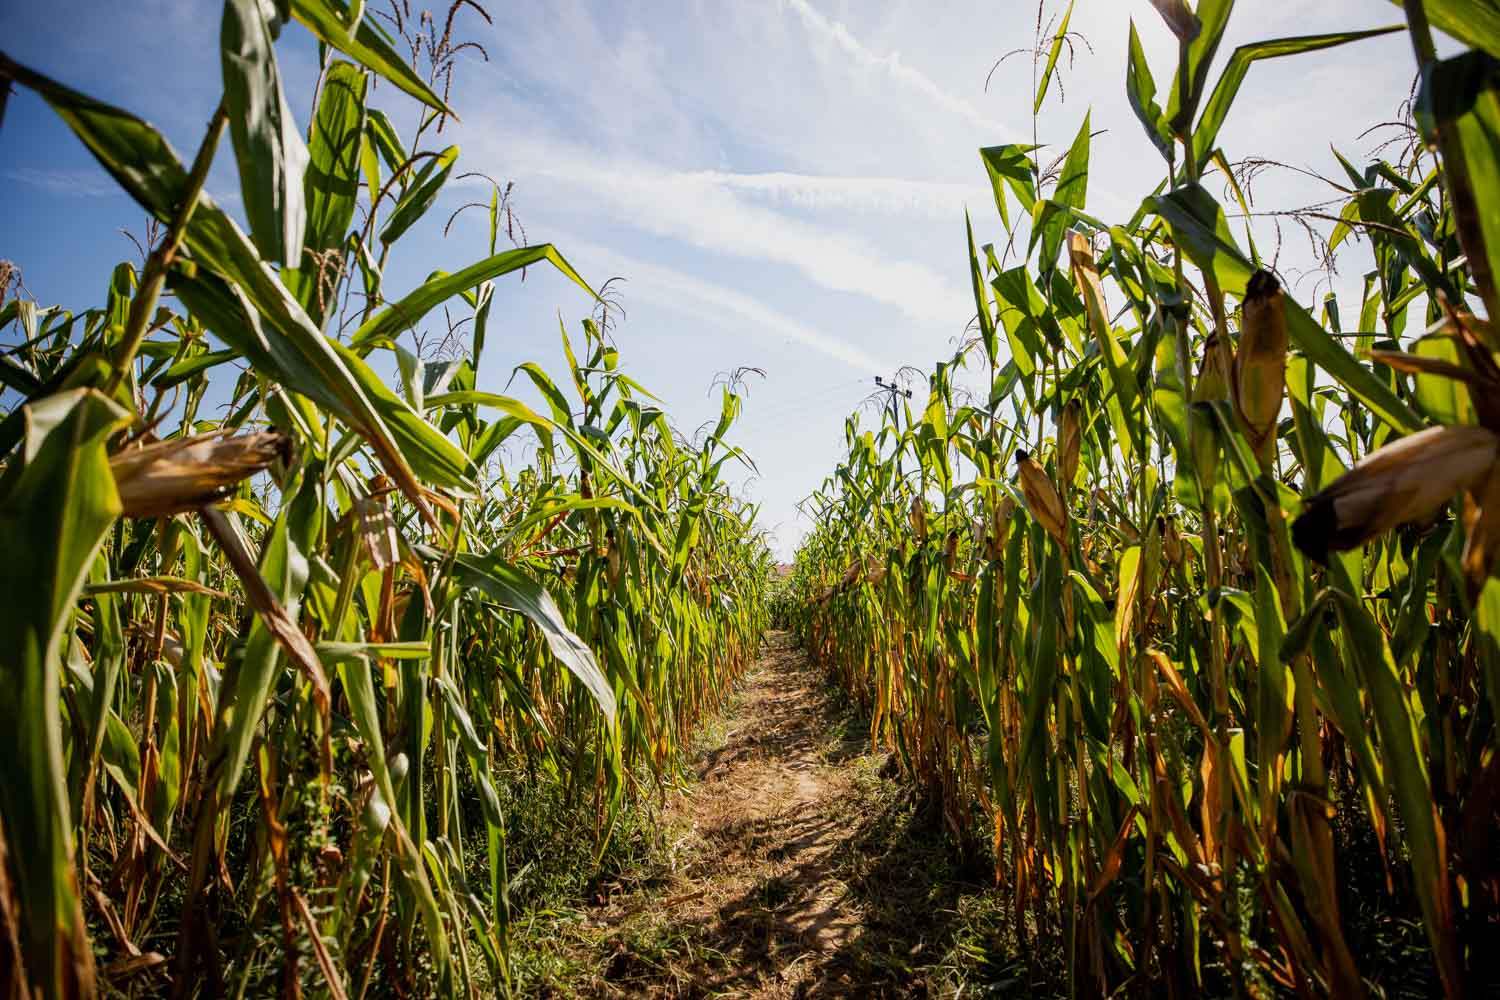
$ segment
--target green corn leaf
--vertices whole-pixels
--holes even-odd
[[[473,489],[470,465],[461,451],[403,404],[353,354],[322,335],[276,274],[262,261],[236,224],[203,194],[185,236],[194,257],[234,282],[239,287],[233,296],[224,288],[214,288],[208,276],[192,277],[193,265],[179,262],[168,282],[178,295],[207,290],[200,298],[227,327],[244,328],[248,320],[234,316],[234,299],[242,293],[241,315],[258,313],[268,330],[253,333],[266,350],[284,358],[299,356],[306,374],[320,384],[316,394],[303,390],[308,396],[336,399],[349,424],[368,440],[391,476],[410,498],[419,495],[410,460],[425,466],[424,474],[438,485],[467,491]],[[18,81],[38,92],[85,143],[96,158],[137,201],[161,221],[170,222],[188,177],[174,151],[153,128],[130,114],[91,99],[21,67],[14,67]],[[383,409],[399,418],[389,428],[368,396],[376,392]],[[216,330],[228,340],[234,330]]]
[[[21,945],[31,979],[48,998],[75,995],[68,983],[93,983],[92,959],[74,873],[73,834],[63,752],[64,717],[59,698],[63,640],[71,626],[73,609],[95,556],[121,509],[106,451],[106,440],[130,419],[123,410],[97,392],[73,389],[24,406],[26,430],[22,454],[12,458],[0,483],[0,535],[6,539],[7,558],[0,561],[0,583],[8,597],[6,612],[0,616],[0,677],[8,696],[0,701],[0,745],[9,770],[0,785],[0,812],[11,857],[19,905]]]
[[[154,386],[165,389],[175,386],[216,366],[230,362],[240,357],[239,351],[227,349],[215,351],[206,351],[186,358],[173,364],[152,382]]]
[[[494,298],[494,284],[486,280],[478,286],[474,311],[471,360],[476,369],[479,365],[485,344],[489,317]]]
[[[216,761],[219,802],[229,802],[242,775],[274,681],[284,665],[282,648],[271,628],[256,614],[247,636],[244,656],[233,675],[227,675],[222,688],[210,761]],[[308,555],[313,551],[322,528],[323,514],[318,477],[306,474],[298,487],[288,487],[293,499],[281,509],[263,547],[258,569],[273,597],[294,623],[297,619],[309,572]]]
[[[1052,39],[1044,69],[1037,86],[1034,102],[1033,115],[1039,113],[1050,85],[1060,54],[1065,43],[1074,6],[1076,0],[1070,0],[1061,22]]]
[[[226,0],[222,19],[221,42],[225,105],[241,183],[241,196],[254,244],[262,259],[295,267],[301,262],[306,214],[303,186],[309,154],[287,102],[275,56],[271,31],[258,0]]]
[[[452,109],[427,85],[398,51],[389,36],[370,17],[360,18],[351,33],[350,25],[354,23],[349,7],[341,0],[289,0],[291,15],[324,43],[340,51],[360,65],[382,77],[435,111],[453,115]]]
[[[418,848],[398,812],[389,805],[398,801],[394,778],[387,760],[381,723],[381,713],[377,704],[368,663],[357,659],[339,667],[340,682],[351,705],[351,712],[361,737],[369,747],[368,759],[380,796],[381,808],[366,811],[363,822],[383,826],[388,823],[394,831],[400,870],[417,897],[422,918],[435,963],[444,978],[448,976],[449,956],[448,936]]]
[[[1476,414],[1468,387],[1462,381],[1440,374],[1418,371],[1412,377],[1414,395],[1421,408],[1434,423],[1451,424],[1472,424],[1476,422]],[[1465,364],[1458,346],[1451,337],[1439,335],[1421,337],[1411,345],[1411,354],[1446,362],[1460,369]]]
[[[1433,25],[1467,45],[1483,50],[1500,59],[1500,3],[1495,0],[1422,0],[1425,12]],[[1390,0],[1396,7],[1404,7],[1405,0]]]
[[[1233,242],[1219,204],[1199,185],[1187,185],[1171,193],[1146,199],[1154,212],[1170,225],[1176,241],[1196,266],[1215,276],[1222,291],[1241,296],[1254,267]],[[1285,304],[1289,339],[1296,348],[1368,406],[1380,418],[1401,432],[1412,432],[1426,425],[1381,379],[1354,358],[1343,345],[1329,335],[1306,310],[1287,296]]]
[[[573,428],[572,410],[566,398],[548,374],[535,363],[526,362],[516,368],[516,371],[525,373],[547,402],[552,412],[554,422],[560,427]]]
[[[431,654],[430,644],[423,642],[342,642],[325,641],[315,644],[316,652],[323,661],[329,663],[342,663],[357,659],[382,658],[399,660],[428,658]]]
[[[83,792],[72,804],[76,823],[89,805],[82,800],[92,797],[107,724],[107,717],[126,656],[126,646],[120,611],[120,600],[109,594],[94,595],[93,627],[95,634],[92,669],[79,665],[75,671],[75,688],[89,687],[92,704],[81,707],[87,734],[85,739],[86,753],[73,754],[69,787],[79,788],[81,776]],[[102,552],[96,557],[91,574],[90,587],[107,580],[110,567],[108,557]],[[72,656],[68,668],[73,669]]]
[[[981,158],[992,186],[995,203],[1006,230],[1010,232],[1010,222],[1004,187],[1009,187],[1023,208],[1028,210],[1036,199],[1033,165],[1028,155],[1039,147],[1032,145],[1007,145],[980,148]]]
[[[700,525],[706,505],[706,496],[700,490],[681,512],[678,528],[674,541],[670,570],[669,587],[675,589],[680,585],[691,551],[698,542]]]
[[[1478,650],[1478,657],[1484,672],[1486,689],[1492,712],[1500,718],[1500,580],[1492,576],[1485,583],[1476,602],[1474,613],[1474,644]]]
[[[422,217],[436,200],[451,171],[459,153],[459,147],[452,144],[434,158],[426,160],[407,186],[390,217],[380,232],[380,240],[387,245],[394,242]]]
[[[1046,203],[1039,202],[1033,210],[1034,216],[1042,205],[1052,206],[1042,217],[1045,221],[1034,225],[1031,241],[1033,247],[1040,241],[1041,253],[1038,263],[1044,273],[1055,270],[1064,235],[1071,222],[1067,209],[1081,210],[1085,205],[1088,186],[1090,150],[1090,114],[1086,114],[1081,127],[1067,155],[1051,197]]]
[[[1175,146],[1173,134],[1156,99],[1156,85],[1132,19],[1130,26],[1126,91],[1132,108],[1143,125],[1149,138],[1170,165],[1175,159]]]
[[[335,60],[327,72],[314,115],[304,193],[307,215],[303,254],[296,262],[296,267],[282,270],[282,278],[315,323],[321,328],[333,307],[332,297],[343,271],[345,238],[353,220],[359,188],[367,79],[365,73],[350,63]],[[334,261],[330,251],[339,251]]]
[[[1023,265],[1004,272],[995,277],[991,283],[996,293],[999,307],[999,320],[1007,335],[1012,359],[1022,377],[1029,378],[1046,359],[1046,336],[1042,324],[1050,316],[1040,292]]]
[[[407,161],[409,155],[395,127],[385,112],[377,108],[367,108],[366,134],[390,171],[395,172]]]
[[[463,390],[431,396],[425,400],[426,407],[430,409],[452,406],[457,407],[484,406],[496,408],[513,418],[531,426],[541,439],[545,447],[551,447],[551,435],[555,425],[518,400],[502,395],[475,390]]]
[[[1206,87],[1208,74],[1234,5],[1234,0],[1200,0],[1194,13],[1198,29],[1186,43],[1184,64],[1174,78],[1174,83],[1166,113],[1174,133],[1185,138]]]
[[[206,325],[274,382],[304,395],[343,418],[381,450],[376,432],[399,443],[398,468],[409,468],[436,485],[465,492],[472,491],[476,471],[464,453],[389,388],[357,353],[316,333],[293,340],[269,331],[238,289],[204,272],[194,276],[180,269],[170,277],[169,286]],[[297,325],[290,328],[305,333],[305,328]]]
[[[613,687],[601,671],[591,650],[567,625],[554,599],[544,588],[496,553],[480,556],[460,553],[454,557],[454,571],[457,579],[463,586],[475,589],[504,607],[521,614],[539,628],[553,654],[579,681],[591,695],[610,724],[614,725],[617,708]]]
[[[1316,51],[1404,30],[1404,24],[1372,29],[1267,40],[1237,47],[1220,77],[1203,111],[1192,137],[1196,163],[1203,164],[1216,143],[1219,131],[1252,63],[1260,60]]]
[[[1470,246],[1466,235],[1464,249],[1471,257],[1486,260],[1490,283],[1500,282],[1500,214],[1492,209],[1500,200],[1500,58],[1486,52],[1472,51],[1425,67],[1416,105],[1416,116],[1423,133],[1431,140],[1439,128],[1450,131],[1462,153],[1463,166],[1474,203],[1467,209],[1472,221],[1471,231],[1478,246]],[[1496,290],[1485,286],[1476,266],[1472,266],[1487,306],[1495,306],[1490,298]]]
[[[1382,631],[1358,600],[1338,588],[1331,595],[1343,631],[1347,633],[1349,654],[1371,704],[1384,759],[1403,823],[1424,922],[1440,973],[1447,984],[1461,982],[1454,946],[1453,917],[1442,825],[1433,800],[1433,792],[1423,757],[1413,708]]]
[[[481,468],[500,445],[528,422],[512,417],[506,417],[491,423],[476,435],[470,446],[468,454],[472,462]]]
[[[25,396],[30,397],[42,389],[43,385],[34,374],[15,362],[7,358],[0,358],[0,384]]]
[[[452,274],[438,273],[398,302],[380,311],[360,327],[351,338],[350,347],[362,353],[392,341],[403,332],[415,326],[429,311],[448,299],[494,278],[540,263],[549,263],[592,296],[598,296],[550,243],[507,251],[490,257]]]
[[[988,357],[992,364],[997,363],[998,347],[994,316],[992,312],[982,267],[974,244],[972,223],[965,212],[972,287],[983,346]]]

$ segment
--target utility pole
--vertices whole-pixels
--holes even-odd
[[[899,412],[896,404],[897,398],[903,396],[908,400],[912,398],[912,391],[908,389],[902,389],[897,383],[895,375],[888,383],[878,374],[874,379],[878,392],[883,392],[887,394],[894,425],[897,435],[896,452],[895,456],[898,482],[903,478],[901,463],[900,429]]]

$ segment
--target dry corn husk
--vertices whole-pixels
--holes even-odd
[[[1011,495],[1007,494],[1001,497],[996,506],[994,513],[994,524],[997,535],[1003,535],[1017,507],[1015,499]]]
[[[1190,42],[1201,32],[1201,23],[1197,17],[1188,7],[1184,0],[1151,0],[1152,4],[1162,16],[1169,28],[1183,44]]]
[[[993,561],[1000,560],[1003,556],[1004,548],[1010,520],[1014,513],[1016,506],[1015,500],[1010,495],[1005,495],[1000,498],[993,511],[989,537],[987,557]]]
[[[274,461],[285,456],[290,445],[288,436],[272,431],[230,437],[217,433],[165,440],[111,455],[110,464],[125,516],[137,518],[163,517],[192,510],[223,499],[241,481],[267,468]]]
[[[955,529],[950,529],[945,538],[943,553],[944,568],[951,572],[955,566],[959,540],[959,532]]]
[[[1173,567],[1182,565],[1184,555],[1182,541],[1174,517],[1168,516],[1162,522],[1161,526],[1163,555]]]
[[[927,534],[927,530],[925,514],[925,505],[921,496],[913,497],[910,510],[910,519],[914,535],[917,541],[925,541]]]
[[[1500,549],[1500,462],[1491,467],[1481,484],[1466,496],[1463,517],[1466,533],[1466,539],[1461,561],[1470,600],[1476,599],[1493,568]]]
[[[1054,485],[1041,466],[1024,451],[1016,451],[1016,458],[1019,468],[1021,483],[1028,509],[1042,526],[1060,545],[1065,544],[1067,519],[1066,510]]]
[[[1500,437],[1484,427],[1462,425],[1434,427],[1401,439],[1375,451],[1325,489],[1307,500],[1307,510],[1291,525],[1296,546],[1316,561],[1326,561],[1328,552],[1355,548],[1403,523],[1425,519],[1459,492],[1474,492],[1484,486],[1500,453]]]
[[[353,505],[358,521],[358,529],[374,569],[382,571],[400,561],[400,546],[394,520],[390,512],[386,498],[395,488],[394,483],[383,474],[378,474],[369,481],[369,495],[355,500]]]
[[[1285,391],[1285,376],[1288,341],[1282,290],[1276,277],[1262,269],[1249,278],[1243,306],[1242,334],[1233,365],[1233,387],[1235,407],[1251,444],[1263,467],[1269,466]]]
[[[1068,402],[1064,408],[1060,422],[1058,440],[1058,464],[1060,481],[1064,489],[1070,488],[1075,481],[1078,466],[1082,432],[1081,421],[1082,404],[1075,398]]]

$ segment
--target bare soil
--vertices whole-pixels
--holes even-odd
[[[773,632],[738,697],[697,755],[695,781],[669,800],[661,818],[672,848],[669,869],[599,898],[579,920],[556,927],[559,969],[542,993],[553,996],[781,998],[951,996],[951,957],[967,948],[979,952],[998,942],[967,939],[976,931],[969,902],[988,897],[985,874],[957,864],[938,831],[915,814],[897,781],[888,779],[887,755],[870,753],[864,723],[852,719],[788,635]],[[985,969],[987,985],[1018,988],[1023,980],[1007,967]]]

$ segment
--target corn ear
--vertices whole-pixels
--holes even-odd
[[[1160,523],[1163,553],[1168,562],[1174,567],[1182,565],[1184,557],[1184,549],[1179,531],[1174,517],[1166,517],[1161,519]]]
[[[1250,277],[1243,305],[1243,329],[1233,367],[1233,385],[1235,406],[1250,443],[1263,468],[1268,468],[1273,454],[1278,420],[1284,399],[1288,340],[1282,289],[1271,272],[1260,270]]]
[[[291,440],[279,432],[262,432],[230,437],[217,433],[170,439],[119,452],[109,459],[125,516],[137,518],[162,517],[193,510],[224,498],[241,481],[269,467],[274,461],[287,456]]]
[[[1076,478],[1078,466],[1082,431],[1081,423],[1082,405],[1075,397],[1066,404],[1060,421],[1058,439],[1058,463],[1060,483],[1065,490],[1071,488]]]
[[[1028,509],[1042,526],[1060,545],[1065,544],[1067,525],[1066,510],[1053,483],[1041,466],[1026,451],[1017,451],[1015,455],[1019,470],[1021,483]]]
[[[1425,519],[1458,493],[1479,490],[1491,472],[1500,451],[1500,437],[1488,429],[1475,426],[1437,426],[1399,440],[1373,452],[1328,487],[1307,500],[1307,509],[1291,526],[1296,546],[1315,561],[1326,562],[1328,552],[1353,549],[1401,524]]]
[[[1016,501],[1008,494],[1001,497],[995,506],[991,516],[991,524],[988,539],[988,548],[987,557],[994,562],[1002,558],[1010,521],[1016,508]]]
[[[1204,342],[1203,358],[1198,375],[1193,385],[1192,402],[1210,402],[1229,398],[1228,367],[1232,366],[1232,357],[1226,365],[1226,358],[1229,354],[1218,331],[1211,330]]]

